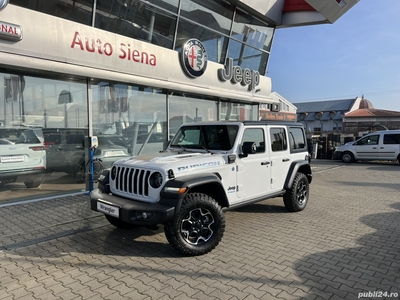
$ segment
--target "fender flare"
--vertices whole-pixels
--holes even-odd
[[[307,176],[309,183],[311,183],[312,179],[312,173],[310,164],[306,161],[294,161],[290,166],[285,182],[284,187],[285,191],[286,190],[290,189],[292,186],[296,175],[299,171]]]
[[[160,204],[172,205],[176,207],[176,211],[179,211],[183,200],[188,193],[195,192],[203,193],[208,195],[214,198],[218,203],[222,207],[228,207],[229,205],[228,199],[225,192],[219,176],[216,174],[211,173],[207,174],[198,174],[183,176],[167,182],[160,193]],[[187,188],[185,192],[180,194],[173,192],[165,191],[165,188],[173,188],[177,189],[182,188]],[[207,190],[202,192],[202,187],[207,186]]]

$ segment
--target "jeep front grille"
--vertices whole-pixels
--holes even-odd
[[[143,196],[148,196],[149,190],[148,184],[148,180],[151,174],[151,171],[136,168],[122,167],[116,167],[115,188],[119,191],[126,193]]]

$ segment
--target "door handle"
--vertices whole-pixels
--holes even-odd
[[[261,162],[261,165],[268,165],[271,163],[268,161],[265,161]]]
[[[291,160],[289,158],[285,158],[281,160],[283,161],[281,162],[286,162]]]

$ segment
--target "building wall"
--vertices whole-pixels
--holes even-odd
[[[34,197],[50,191],[55,194],[64,191],[82,191],[84,186],[73,181],[74,165],[65,168],[51,169],[52,162],[65,162],[79,149],[86,167],[89,160],[89,145],[86,138],[67,151],[54,141],[45,140],[61,133],[69,136],[73,132],[83,132],[87,136],[99,135],[118,136],[128,144],[124,146],[131,154],[154,153],[165,148],[168,140],[182,123],[197,121],[234,120],[255,120],[259,118],[259,104],[280,103],[280,95],[271,94],[271,79],[265,75],[274,32],[276,26],[296,26],[302,23],[282,21],[287,16],[282,12],[284,1],[214,1],[194,2],[184,1],[185,7],[178,12],[179,1],[161,1],[135,2],[134,6],[125,6],[117,1],[97,1],[99,13],[92,14],[92,0],[75,1],[11,0],[0,13],[0,76],[0,98],[0,138],[15,141],[18,133],[27,127],[42,128],[49,161],[45,179],[50,178],[57,183],[57,190],[51,189],[35,190]],[[292,117],[291,107],[286,100],[281,102],[284,113],[274,115],[275,119]],[[196,75],[187,71],[189,65],[194,66],[194,60],[199,63]],[[204,43],[204,49],[198,44],[184,44],[193,37]],[[55,161],[50,161],[52,146],[57,153]],[[12,178],[7,184],[21,184],[20,180]],[[162,139],[150,142],[152,134]],[[196,49],[197,53],[190,53],[185,49]],[[154,17],[158,23],[147,23]],[[124,18],[126,14],[137,19]],[[163,21],[170,25],[162,28]],[[146,13],[152,18],[143,18]],[[303,19],[308,17],[300,12]],[[188,62],[190,54],[193,60]]]

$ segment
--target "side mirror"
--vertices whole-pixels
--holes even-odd
[[[242,150],[243,154],[247,155],[248,154],[255,154],[257,149],[256,143],[254,142],[244,142],[242,146]]]

